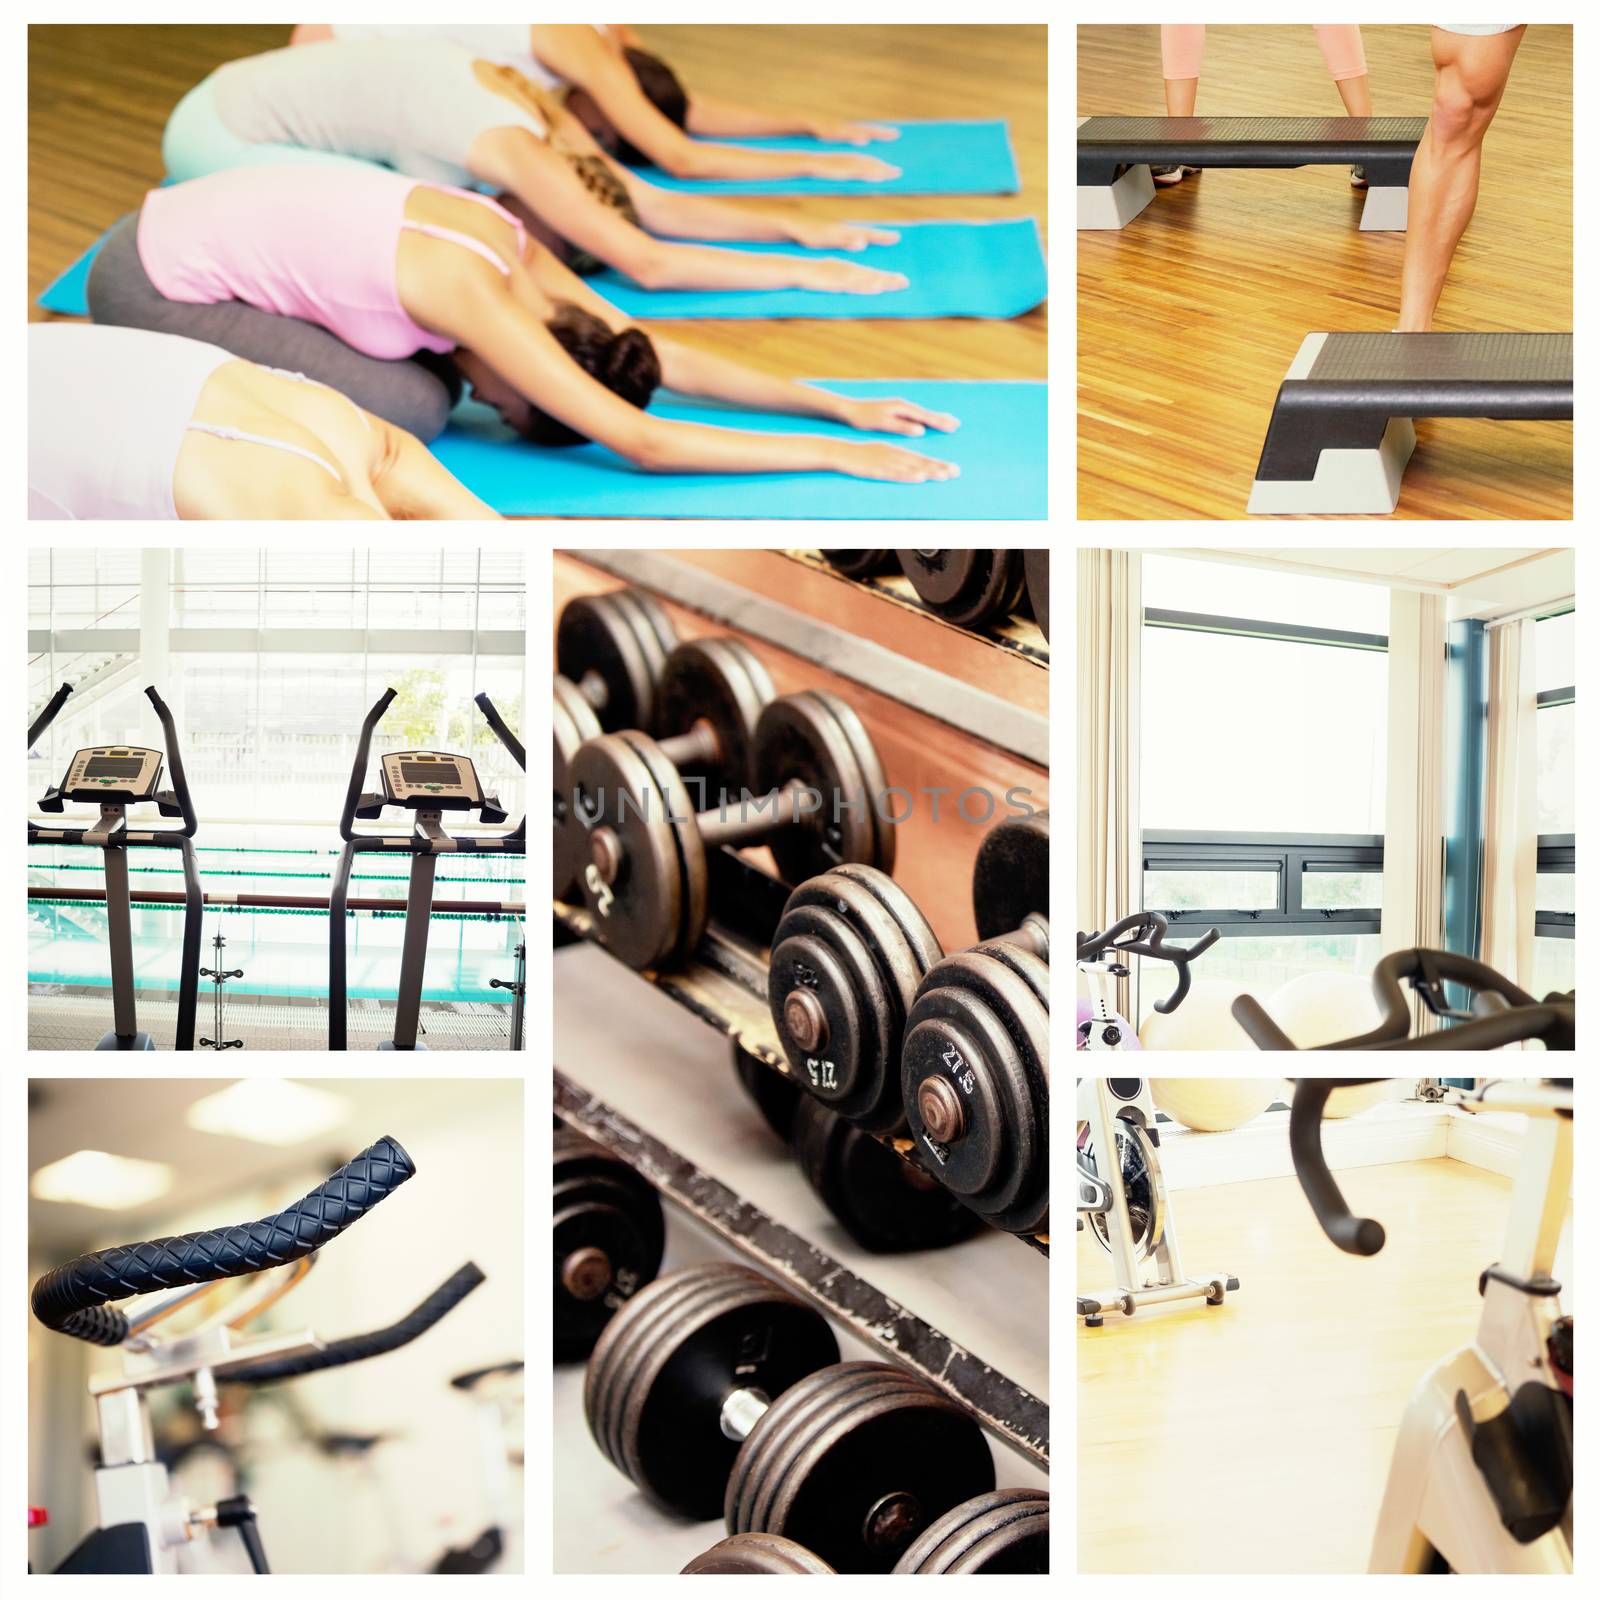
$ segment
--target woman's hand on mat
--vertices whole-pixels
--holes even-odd
[[[868,444],[845,441],[830,441],[830,457],[834,470],[846,475],[871,480],[909,484],[950,480],[960,475],[960,468],[954,464],[929,457],[889,444]]]
[[[859,251],[871,245],[891,245],[900,241],[899,231],[852,223],[811,221],[795,219],[783,223],[789,239],[794,243],[808,249],[837,249]]]
[[[841,400],[838,411],[838,420],[859,431],[897,434],[910,437],[920,437],[930,429],[946,433],[955,431],[959,425],[958,419],[949,414],[937,412],[903,399],[870,400],[845,398]]]
[[[809,260],[794,257],[795,272],[794,287],[828,293],[848,293],[868,295],[899,291],[908,287],[910,281],[904,274],[885,271],[835,259]]]
[[[900,130],[894,127],[819,116],[809,122],[809,134],[821,142],[862,145],[877,141],[893,140],[900,138]]]
[[[899,177],[902,170],[873,156],[832,154],[812,157],[805,161],[806,175],[817,179],[880,182]]]

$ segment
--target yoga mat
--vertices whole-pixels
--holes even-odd
[[[1039,382],[923,381],[823,381],[818,386],[858,398],[906,398],[955,415],[962,424],[954,434],[929,433],[914,441],[861,433],[817,419],[736,412],[712,404],[669,395],[651,407],[660,416],[771,433],[820,433],[857,440],[893,442],[961,465],[961,477],[942,483],[899,485],[860,480],[830,473],[747,475],[649,474],[598,445],[553,450],[526,444],[501,425],[493,412],[470,401],[458,408],[450,427],[432,446],[437,457],[471,490],[506,515],[689,518],[1012,520],[1047,516],[1046,384]]]
[[[1047,272],[1035,221],[1028,218],[990,222],[875,223],[901,232],[895,245],[873,245],[862,251],[797,252],[903,273],[910,281],[905,289],[870,295],[802,290],[645,290],[609,269],[589,279],[598,293],[632,317],[648,320],[701,319],[891,319],[971,317],[1004,320],[1032,311],[1047,297]],[[744,254],[796,254],[795,245],[747,244],[731,247]]]
[[[872,246],[861,252],[815,252],[820,257],[838,258],[903,273],[911,280],[907,289],[876,295],[832,294],[804,290],[734,291],[646,290],[609,270],[590,279],[597,291],[628,315],[649,320],[728,319],[889,319],[967,317],[1004,320],[1021,315],[1041,304],[1047,294],[1047,273],[1035,221],[1027,218],[992,222],[939,222],[883,224],[902,233],[897,245]],[[97,244],[44,291],[39,303],[46,309],[66,315],[87,315],[86,283]],[[753,253],[809,254],[790,244],[752,244],[735,247]]]
[[[899,138],[860,146],[825,143],[806,138],[716,140],[711,142],[779,152],[832,153],[875,156],[901,169],[900,177],[882,182],[808,178],[718,180],[678,178],[652,167],[638,169],[640,177],[660,188],[711,195],[904,195],[1015,194],[1021,186],[1005,120],[886,123],[883,119],[861,118],[901,129]]]

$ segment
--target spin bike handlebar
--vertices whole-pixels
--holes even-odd
[[[1344,1252],[1368,1257],[1381,1251],[1385,1242],[1385,1229],[1374,1219],[1357,1217],[1351,1212],[1327,1164],[1322,1147],[1321,1134],[1325,1106],[1333,1089],[1366,1085],[1379,1079],[1297,1079],[1290,1114],[1290,1145],[1295,1171],[1313,1212],[1330,1241]]]
[[[1362,1035],[1314,1047],[1322,1049],[1453,1050],[1496,1048],[1538,1038],[1554,1051],[1574,1049],[1575,1011],[1571,997],[1539,1001],[1483,962],[1455,952],[1415,948],[1394,952],[1380,960],[1373,973],[1373,990],[1382,1016],[1377,1026]],[[1473,992],[1473,1013],[1457,1026],[1410,1038],[1411,1014],[1401,981],[1409,980],[1433,1012],[1444,1014],[1440,984],[1457,982]],[[1259,1048],[1269,1050],[1299,1049],[1252,996],[1241,995],[1233,1002],[1232,1015]]]
[[[392,1137],[383,1136],[285,1211],[249,1223],[129,1244],[82,1255],[45,1273],[34,1285],[31,1298],[33,1314],[46,1327],[100,1346],[121,1344],[130,1334],[128,1318],[108,1302],[179,1286],[215,1282],[277,1267],[309,1256],[362,1217],[415,1173],[413,1160]]]
[[[1168,996],[1153,1002],[1155,1011],[1167,1015],[1177,1008],[1188,994],[1191,984],[1189,964],[1220,939],[1220,929],[1211,928],[1188,947],[1168,947],[1164,942],[1169,926],[1167,917],[1160,912],[1144,911],[1124,917],[1102,932],[1077,934],[1077,961],[1096,961],[1106,950],[1166,961],[1175,966],[1176,986]],[[1128,933],[1135,935],[1130,939],[1123,938]]]
[[[35,720],[30,725],[28,735],[28,746],[30,750],[38,739],[52,724],[63,705],[73,692],[73,686],[69,683],[63,682]]]

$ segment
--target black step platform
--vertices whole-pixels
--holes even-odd
[[[1361,230],[1404,231],[1411,162],[1428,121],[1425,117],[1348,118],[1284,117],[1198,117],[1184,118],[1100,116],[1081,120],[1078,130],[1079,229],[1123,228],[1155,195],[1149,166],[1182,164],[1215,168],[1292,168],[1310,165],[1363,165],[1368,185]]]
[[[1315,333],[1307,336],[1278,391],[1248,507],[1252,514],[1386,514],[1396,509],[1403,470],[1416,445],[1412,419],[1419,416],[1568,421],[1573,415],[1571,333]]]

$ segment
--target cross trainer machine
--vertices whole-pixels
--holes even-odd
[[[171,712],[153,685],[144,690],[161,724],[167,751],[110,743],[76,750],[60,783],[50,787],[37,806],[44,813],[61,813],[68,802],[99,806],[99,821],[81,828],[48,828],[29,819],[28,842],[97,849],[102,852],[114,1027],[100,1039],[97,1051],[150,1051],[156,1048],[151,1036],[137,1027],[128,856],[129,849],[178,849],[184,880],[184,915],[174,1049],[194,1049],[203,899],[193,841],[198,825],[186,779],[180,746]],[[129,828],[128,809],[153,803],[162,817],[182,818],[181,828]],[[72,685],[63,683],[28,731],[30,748],[49,726],[72,693]],[[161,790],[163,758],[170,770],[171,789]]]
[[[347,1049],[348,892],[356,855],[370,853],[408,855],[411,859],[393,1037],[379,1045],[379,1050],[426,1050],[418,1038],[426,950],[438,855],[443,853],[525,855],[525,817],[506,833],[485,837],[448,835],[441,824],[444,811],[477,812],[480,821],[493,827],[509,819],[496,798],[483,792],[470,756],[417,750],[387,753],[379,758],[380,791],[364,792],[372,735],[397,693],[387,687],[362,723],[340,824],[344,845],[330,892],[329,1050]],[[525,750],[484,692],[474,698],[491,730],[525,772]],[[390,805],[412,812],[412,827],[407,834],[357,834],[355,821],[378,819]]]
[[[147,1396],[155,1390],[187,1385],[205,1429],[219,1427],[219,1385],[273,1382],[370,1359],[411,1343],[443,1318],[485,1279],[479,1267],[467,1261],[408,1313],[386,1328],[326,1341],[311,1331],[245,1332],[246,1327],[304,1278],[323,1248],[416,1173],[415,1164],[397,1141],[385,1135],[282,1213],[242,1224],[124,1245],[80,1256],[43,1274],[32,1288],[31,1311],[44,1328],[96,1345],[121,1348],[121,1367],[90,1379],[100,1434],[95,1490],[99,1522],[56,1570],[66,1573],[175,1573],[182,1570],[184,1548],[222,1528],[237,1530],[254,1573],[270,1570],[249,1497],[237,1494],[208,1507],[190,1507],[175,1493],[155,1446]],[[168,1317],[208,1296],[219,1282],[256,1274],[242,1293],[194,1329],[174,1335],[155,1331]],[[134,1295],[164,1293],[158,1302],[124,1311],[111,1303]],[[76,1420],[69,1433],[76,1449]]]
[[[1502,1258],[1480,1273],[1481,1320],[1474,1341],[1437,1364],[1417,1385],[1402,1417],[1368,1567],[1374,1573],[1571,1574],[1573,1539],[1573,1317],[1561,1315],[1553,1269],[1570,1195],[1573,1155],[1573,1086],[1570,1078],[1534,1082],[1491,1081],[1471,1091],[1446,1090],[1446,1102],[1464,1112],[1521,1112],[1528,1117]],[[1383,1249],[1386,1235],[1379,1221],[1352,1215],[1326,1162],[1321,1140],[1322,1115],[1330,1091],[1376,1079],[1297,1079],[1289,1123],[1295,1172],[1319,1223],[1337,1248],[1366,1257]]]
[[[1140,1307],[1196,1299],[1216,1307],[1241,1286],[1235,1275],[1221,1274],[1197,1281],[1184,1275],[1176,1229],[1159,1161],[1160,1136],[1148,1080],[1094,1077],[1078,1079],[1077,1130],[1077,1230],[1088,1226],[1113,1260],[1116,1287],[1093,1295],[1077,1295],[1077,1313],[1087,1327],[1101,1327],[1108,1311],[1132,1317]]]

